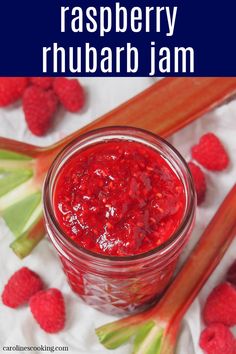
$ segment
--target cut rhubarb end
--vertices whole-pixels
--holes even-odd
[[[110,349],[114,349],[118,347],[129,340],[137,331],[144,324],[143,320],[143,316],[139,319],[140,316],[136,315],[137,316],[132,316],[109,323],[104,325],[100,327],[95,330],[97,336],[98,336],[99,340],[106,348]]]
[[[40,190],[44,176],[43,172],[40,176],[36,168],[39,158],[30,156],[31,150],[27,156],[27,144],[15,142],[2,138],[0,142],[0,215],[16,239],[10,246],[18,256],[22,258],[29,254],[42,238],[45,233],[44,226],[34,228],[42,214],[42,194]],[[19,152],[16,151],[19,146]],[[31,236],[34,231],[35,235]]]
[[[8,207],[7,209],[3,211],[2,216],[2,217],[6,223],[9,228],[15,236],[16,237],[18,237],[27,229],[26,226],[29,220],[34,212],[41,202],[41,192],[37,192],[30,195],[16,203]],[[33,219],[32,224],[34,221]]]
[[[121,345],[125,343],[132,337],[134,337],[134,341],[133,354],[150,354],[154,353],[157,354],[162,353],[169,354],[173,354],[175,346],[177,332],[174,327],[170,329],[175,329],[174,336],[172,334],[174,333],[166,333],[166,329],[163,323],[160,321],[161,325],[157,322],[150,318],[138,324],[133,324],[125,323],[121,328],[122,321],[115,322],[101,327],[95,330],[101,344],[108,349],[115,349]],[[164,347],[165,351],[162,351]]]
[[[164,332],[162,328],[152,320],[145,323],[145,324],[140,327],[136,334],[134,342],[134,348],[133,353],[136,354],[143,354],[160,353],[163,338],[163,334]]]
[[[17,170],[6,169],[0,168],[0,197],[1,197],[17,187],[18,186],[29,180],[33,175],[33,171],[29,169],[15,169]]]
[[[100,343],[104,345],[107,349],[114,349],[118,347],[128,341],[136,332],[139,327],[138,325],[133,325],[118,329],[110,329],[107,324],[107,326],[103,326],[97,329],[96,328],[96,333],[99,339]]]
[[[44,221],[42,214],[35,223],[25,232],[13,242],[10,246],[11,248],[18,257],[22,259],[31,253],[31,252],[34,248],[42,239],[45,235],[46,231],[45,232]]]

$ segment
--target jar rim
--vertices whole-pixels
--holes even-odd
[[[80,251],[82,254],[90,256],[96,259],[112,261],[133,261],[149,257],[153,255],[165,253],[170,248],[181,238],[186,228],[191,225],[195,215],[196,197],[195,189],[193,179],[188,165],[180,153],[167,141],[158,135],[143,129],[129,126],[109,126],[92,130],[81,135],[67,144],[57,156],[51,165],[46,176],[43,187],[43,205],[45,220],[49,219],[58,235],[59,234],[61,239],[76,252]],[[112,139],[115,134],[124,136],[128,141],[128,139],[136,141],[132,134],[139,134],[143,136],[142,143],[148,145],[146,139],[151,138],[155,141],[164,145],[168,150],[172,152],[181,167],[183,167],[186,174],[189,192],[185,202],[186,203],[185,212],[180,224],[172,235],[164,242],[160,245],[146,252],[133,255],[123,256],[112,256],[94,252],[79,245],[69,237],[66,234],[60,225],[55,215],[53,208],[51,188],[53,180],[54,181],[60,168],[64,165],[65,161],[57,166],[57,165],[65,156],[67,152],[77,144],[81,143],[81,149],[85,146],[82,144],[92,138],[91,144],[95,143],[93,139],[99,136],[107,140],[108,138]],[[66,160],[75,153],[77,152],[77,150],[69,155]]]

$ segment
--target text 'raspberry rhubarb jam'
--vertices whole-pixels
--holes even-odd
[[[189,237],[195,218],[196,201],[192,178],[186,163],[177,151],[168,143],[159,137],[140,129],[125,127],[108,127],[85,134],[68,145],[55,160],[49,171],[44,184],[44,208],[47,231],[58,252],[71,288],[88,304],[106,313],[119,314],[143,309],[151,305],[162,293],[170,281],[176,266],[177,261]]]

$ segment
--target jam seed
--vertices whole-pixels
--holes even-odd
[[[110,222],[106,222],[106,225],[108,229],[112,229],[113,227],[111,223]]]
[[[139,227],[143,227],[145,225],[141,222],[138,222],[137,225]]]

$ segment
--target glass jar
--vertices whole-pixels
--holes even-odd
[[[196,200],[195,191],[191,174],[186,163],[179,153],[167,142],[161,138],[149,132],[135,128],[127,127],[107,127],[90,132],[81,136],[68,145],[58,156],[53,163],[47,175],[44,185],[43,201],[47,232],[58,253],[70,286],[86,303],[105,313],[114,314],[123,314],[129,312],[140,311],[152,305],[161,295],[168,285],[175,270],[178,259],[190,235],[195,220]],[[92,252],[79,246],[64,233],[56,219],[53,207],[53,198],[55,182],[59,172],[64,163],[74,154],[94,144],[109,140],[111,139],[122,139],[139,142],[154,149],[165,158],[183,183],[186,197],[185,209],[182,221],[174,234],[164,243],[148,252],[131,256],[109,256]]]

